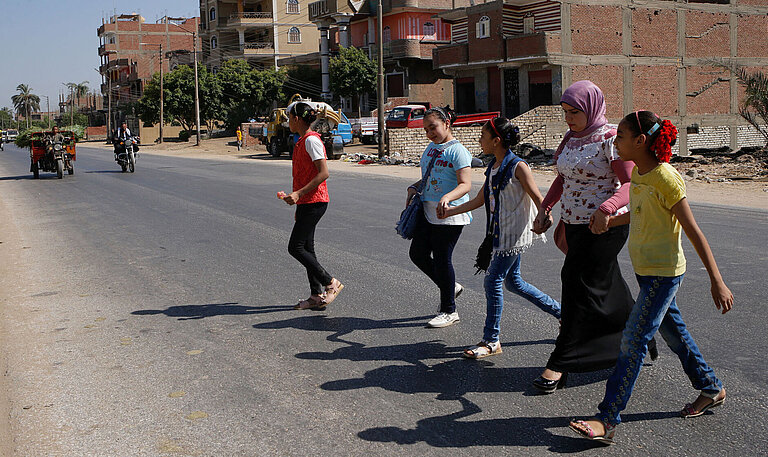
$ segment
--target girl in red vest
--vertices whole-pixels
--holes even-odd
[[[315,254],[314,243],[315,228],[327,209],[329,198],[326,181],[329,176],[324,145],[318,133],[311,130],[310,126],[316,120],[317,112],[312,106],[303,102],[295,102],[288,107],[290,131],[301,135],[294,148],[292,159],[293,191],[282,199],[289,205],[296,205],[295,223],[291,235],[288,247],[288,252],[306,268],[309,281],[311,296],[295,305],[294,309],[321,309],[333,301],[344,286],[340,281],[330,275],[319,263]]]

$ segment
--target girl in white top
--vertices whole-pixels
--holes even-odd
[[[461,205],[445,209],[444,216],[451,216],[475,209],[485,204],[488,215],[486,234],[492,236],[493,245],[491,262],[484,281],[487,303],[487,313],[483,338],[478,344],[465,350],[463,354],[468,358],[481,358],[502,353],[499,340],[500,322],[503,305],[503,286],[559,319],[561,306],[558,302],[523,280],[520,271],[521,254],[537,240],[545,240],[545,236],[532,233],[536,210],[543,199],[535,183],[530,169],[526,163],[509,149],[519,142],[519,129],[506,119],[499,116],[486,123],[481,131],[480,144],[485,154],[494,156],[486,172],[485,185],[475,198]]]

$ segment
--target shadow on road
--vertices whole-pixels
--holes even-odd
[[[423,327],[426,319],[432,316],[423,316],[395,319],[378,320],[355,317],[327,317],[323,315],[316,315],[312,316],[305,316],[279,321],[260,323],[252,326],[256,329],[295,329],[309,331],[333,332],[326,339],[333,342],[340,342],[356,348],[364,347],[363,344],[342,339],[341,337],[348,335],[355,331],[398,328],[407,327]]]
[[[97,170],[85,171],[82,173],[93,174],[106,174],[117,173],[119,174],[126,173],[121,170],[117,169],[115,170]]]
[[[488,419],[473,421],[461,420],[483,411],[478,406],[462,397],[456,399],[462,406],[461,410],[450,414],[418,420],[414,429],[406,429],[395,427],[374,427],[357,433],[361,439],[377,442],[391,442],[399,444],[414,444],[422,442],[435,447],[445,447],[463,448],[471,446],[497,446],[548,447],[547,451],[564,454],[576,453],[604,446],[597,443],[580,438],[573,434],[569,436],[552,433],[549,429],[563,429],[567,433],[572,433],[566,429],[571,417],[518,417],[503,419]],[[649,413],[624,415],[624,422],[668,419],[678,415],[673,412],[655,412]]]
[[[291,305],[246,306],[240,305],[236,302],[226,302],[228,303],[172,306],[163,310],[137,310],[132,312],[133,315],[154,315],[163,314],[169,317],[175,317],[179,320],[185,320],[202,319],[208,317],[226,315],[247,315],[294,310]]]

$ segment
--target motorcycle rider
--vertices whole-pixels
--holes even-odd
[[[118,154],[124,151],[124,142],[133,136],[125,121],[123,121],[120,127],[116,131],[113,137],[113,142],[114,148],[115,158],[117,161]]]
[[[46,151],[50,154],[52,154],[55,144],[63,145],[65,140],[64,136],[59,131],[57,126],[53,126],[50,134],[46,135],[45,139],[46,143]]]

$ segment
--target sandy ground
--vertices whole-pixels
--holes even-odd
[[[743,180],[726,182],[704,182],[686,177],[688,197],[691,202],[768,210],[768,181]],[[269,161],[289,167],[290,163],[286,156],[275,159],[268,155],[264,146],[260,145],[251,146],[238,151],[233,138],[223,138],[203,141],[200,147],[194,146],[194,139],[186,143],[165,143],[161,145],[142,145],[141,153],[226,160],[258,160]],[[413,166],[372,164],[360,165],[355,163],[339,161],[329,161],[329,168],[331,172],[335,170],[393,176],[418,180],[420,176],[418,168]],[[547,188],[555,177],[552,167],[541,167],[535,166],[533,171],[536,182],[541,188]],[[346,154],[357,153],[375,155],[378,147],[355,144],[344,148]],[[474,169],[473,181],[479,182],[482,178],[483,168]],[[83,146],[111,149],[111,146],[100,143],[83,143]],[[681,164],[677,167],[684,173],[685,165]]]

